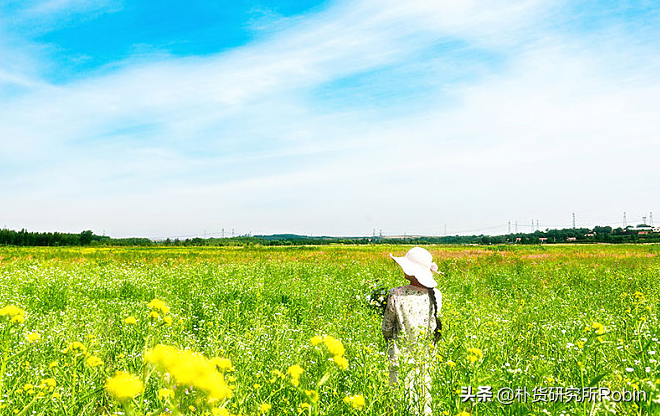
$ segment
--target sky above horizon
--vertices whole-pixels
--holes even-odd
[[[655,209],[660,220],[660,4],[654,1],[421,1],[366,0],[344,1],[240,1],[4,0],[0,7],[0,226],[18,230],[79,232],[86,229],[115,237],[141,236],[155,238],[232,234],[292,233],[318,235],[424,234],[501,234],[510,230],[530,231],[537,220],[541,229],[571,226],[574,212],[577,226],[621,225],[623,211],[633,226]]]

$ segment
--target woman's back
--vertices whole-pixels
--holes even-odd
[[[406,343],[413,343],[424,340],[417,340],[421,333],[425,339],[436,329],[436,322],[434,318],[433,303],[428,289],[408,285],[391,289],[384,315],[382,326],[382,331],[385,338],[396,340],[403,337]],[[436,289],[432,289],[434,293],[437,306],[436,314],[441,311],[442,299],[441,292]]]

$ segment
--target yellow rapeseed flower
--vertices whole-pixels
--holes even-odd
[[[331,336],[326,336],[323,341],[324,344],[328,349],[331,355],[336,356],[343,356],[345,352],[345,349],[342,342]]]
[[[136,318],[132,315],[131,315],[124,320],[125,324],[132,325],[136,325],[137,323],[137,322]]]
[[[234,367],[232,365],[231,360],[230,360],[226,358],[216,357],[211,360],[211,361],[219,370],[224,372],[229,371],[234,371]]]
[[[70,343],[69,343],[67,347],[64,351],[65,354],[72,353],[76,354],[76,355],[80,354],[84,354],[86,351],[86,347],[81,342],[75,341]]]
[[[465,411],[463,411],[459,413],[455,416],[471,416],[471,414]]]
[[[31,343],[35,342],[41,339],[41,335],[36,332],[33,332],[27,335],[27,340]]]
[[[88,359],[87,357],[86,364],[90,367],[95,367],[103,365],[103,360],[100,358],[94,355],[91,355]]]
[[[164,323],[168,326],[171,326],[172,322],[172,320],[171,316],[165,316],[163,319]]]
[[[131,374],[119,370],[114,377],[107,379],[105,386],[106,390],[115,398],[120,401],[131,399],[143,392],[144,386],[143,382],[137,377]]]
[[[162,300],[156,299],[154,299],[148,303],[148,307],[155,310],[159,311],[165,314],[169,313],[170,309]]]
[[[317,336],[312,337],[310,340],[310,342],[312,346],[316,346],[322,343],[324,339],[317,335]]]
[[[50,363],[49,364],[49,369],[50,369],[54,368],[58,366],[58,361],[54,361]]]
[[[592,326],[592,328],[596,330],[596,334],[599,335],[600,335],[604,334],[605,330],[604,326],[601,324],[597,322],[594,322]]]
[[[468,348],[467,353],[468,351],[468,353],[467,357],[469,361],[474,362],[479,361],[483,356],[483,355],[480,349],[476,348]]]
[[[156,319],[160,316],[159,313],[155,311],[151,311],[148,316],[151,319]]]
[[[23,323],[25,318],[25,311],[13,305],[8,305],[0,309],[0,317],[5,317],[9,318],[11,323]]]
[[[213,416],[230,416],[230,412],[225,408],[213,408],[212,411]]]
[[[446,363],[446,365],[447,365],[452,368],[456,366],[455,362],[454,362],[450,360],[449,359]]]
[[[365,404],[365,400],[363,396],[359,394],[358,395],[350,396],[345,397],[343,400],[345,403],[351,405],[354,409],[361,410],[364,408]]]
[[[259,412],[263,414],[266,413],[267,413],[271,410],[272,406],[270,404],[266,403],[262,403],[259,408]]]
[[[226,399],[232,396],[231,388],[227,385],[222,373],[217,370],[214,363],[202,355],[193,352],[188,350],[179,350],[175,347],[163,345],[158,345],[145,353],[144,360],[160,367],[170,374],[182,385],[190,385],[200,389],[207,394],[210,402],[213,402]]]
[[[158,398],[164,401],[165,400],[168,398],[174,398],[174,391],[170,389],[164,388],[162,388],[158,390]]]
[[[305,390],[305,393],[308,397],[312,403],[317,403],[319,400],[319,395],[317,391],[315,390]]]
[[[346,370],[348,367],[348,363],[347,359],[342,356],[336,355],[331,359],[337,364],[337,366],[342,370]]]
[[[296,364],[289,367],[287,371],[287,375],[289,375],[291,379],[292,384],[293,384],[298,387],[300,377],[304,370],[302,367]]]

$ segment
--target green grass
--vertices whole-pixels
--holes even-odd
[[[77,415],[113,414],[122,411],[158,414],[166,409],[192,415],[210,411],[202,392],[177,385],[176,404],[160,401],[156,390],[175,384],[143,361],[145,349],[161,343],[191,349],[210,357],[229,357],[236,371],[224,375],[234,387],[233,397],[223,404],[234,414],[258,415],[261,403],[271,404],[270,414],[333,414],[409,415],[400,392],[389,389],[380,314],[369,308],[365,298],[377,282],[392,287],[406,284],[399,269],[387,253],[404,254],[408,246],[327,246],[311,247],[193,248],[0,248],[0,306],[15,305],[26,311],[25,323],[19,325],[0,319],[5,361],[0,414]],[[652,415],[660,411],[658,357],[658,300],[660,296],[660,245],[623,246],[566,246],[428,247],[443,274],[437,278],[442,295],[443,338],[431,360],[435,414],[510,415],[526,414],[579,415],[602,414],[614,406],[618,414]],[[516,400],[513,404],[460,402],[461,386],[526,387],[596,387],[647,391],[648,401],[632,403],[535,403]],[[109,396],[102,386],[117,370],[127,371],[147,381],[145,394],[123,405]],[[343,342],[349,366],[345,372],[335,366],[323,347],[310,345],[310,337],[330,334]],[[162,325],[162,316],[150,323],[147,303],[157,297],[171,308],[172,326]],[[83,342],[88,352],[101,358],[105,364],[92,368],[85,364],[86,357],[62,353],[72,341]],[[294,363],[305,369],[296,388],[288,376],[273,376],[273,369],[284,373]],[[362,394],[367,402],[361,412],[343,401],[344,396]],[[484,356],[475,363],[468,360],[467,348],[478,348]],[[45,378],[56,379],[55,389],[38,387]],[[316,388],[320,397],[317,405],[304,392]],[[42,338],[30,344],[25,337],[34,331]],[[133,326],[123,321],[132,314],[139,323]],[[603,324],[604,333],[599,335],[593,323]],[[300,403],[312,403],[310,409],[299,409]]]

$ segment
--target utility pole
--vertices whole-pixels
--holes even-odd
[[[650,224],[648,225],[653,226],[653,219],[652,212],[649,213],[650,219]]]
[[[537,231],[540,230],[539,224],[539,220],[537,218],[536,223],[536,227]]]
[[[372,236],[373,237],[375,238],[376,234],[376,231],[374,227],[373,231]]]
[[[531,223],[531,231],[533,234],[534,230],[534,220],[532,220]]]
[[[233,239],[235,235],[234,231],[234,228],[232,228],[232,237]]]
[[[572,213],[572,221],[573,229],[577,228],[576,227],[575,220],[575,213]]]
[[[623,228],[625,229],[627,227],[627,223],[626,212],[623,212]]]
[[[221,235],[221,236],[224,240],[225,236],[225,230],[226,229],[222,228]]]
[[[508,234],[511,234],[511,221],[508,221]]]
[[[382,229],[380,229],[379,233],[379,237],[382,238]]]

